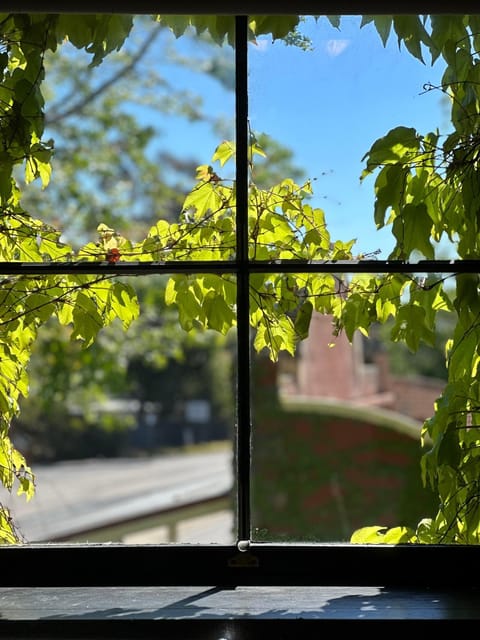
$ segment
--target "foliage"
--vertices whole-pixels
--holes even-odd
[[[477,317],[480,310],[477,272],[417,278],[405,273],[345,277],[341,273],[255,274],[250,281],[250,323],[255,330],[254,347],[276,360],[282,350],[293,354],[299,341],[306,336],[312,311],[333,315],[337,332],[344,331],[351,340],[356,330],[368,335],[373,325],[393,319],[391,340],[404,342],[412,352],[434,340],[437,313],[446,311],[456,317],[455,329],[446,349],[448,379],[433,416],[424,424],[423,439],[432,445],[422,459],[422,480],[438,492],[439,508],[435,519],[421,520],[416,529],[372,527],[354,532],[352,542],[478,543],[480,533],[477,409],[480,403],[477,373],[480,354]],[[122,47],[133,25],[129,16],[1,15],[4,49],[2,53],[0,201],[2,216],[0,259],[7,262],[43,262],[77,260],[115,264],[120,261],[229,260],[235,257],[235,185],[220,174],[235,155],[235,144],[225,141],[218,146],[210,164],[198,166],[196,186],[185,198],[178,220],[159,219],[139,242],[119,235],[107,221],[98,226],[98,240],[76,249],[61,242],[59,231],[23,210],[16,174],[21,167],[26,184],[38,180],[45,189],[50,179],[53,142],[44,140],[42,83],[46,50],[55,51],[66,39],[91,54],[91,66],[99,65],[107,54]],[[442,137],[438,131],[422,133],[400,125],[375,142],[365,156],[364,177],[375,173],[375,222],[379,228],[390,224],[396,243],[389,259],[405,261],[416,257],[435,258],[437,245],[446,236],[460,259],[478,260],[478,86],[479,16],[413,16],[363,16],[362,25],[372,23],[385,44],[392,34],[421,63],[428,52],[432,63],[442,57],[446,65],[441,90],[450,97],[452,132]],[[103,329],[118,320],[126,330],[139,315],[135,289],[114,277],[73,274],[3,277],[0,292],[0,344],[2,363],[0,386],[1,483],[31,498],[35,480],[22,455],[10,445],[9,424],[19,411],[19,399],[28,393],[27,364],[39,330],[51,317],[70,330],[70,336],[86,348],[93,344]],[[331,240],[323,210],[310,206],[311,185],[284,178],[270,186],[250,184],[248,217],[250,258],[266,262],[344,260],[356,259],[353,240]],[[236,286],[230,274],[182,275],[171,276],[165,290],[165,304],[176,307],[183,330],[206,329],[226,335],[235,324]],[[208,32],[216,42],[233,41],[233,21],[221,16],[162,18],[177,36],[193,25],[199,33]],[[273,38],[288,36],[300,22],[297,16],[260,16],[250,20],[250,34],[272,33]],[[5,509],[0,531],[6,543],[16,538]],[[250,148],[252,160],[264,153],[253,136]],[[329,19],[335,27],[339,19]]]

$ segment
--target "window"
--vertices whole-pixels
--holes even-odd
[[[107,226],[98,225],[99,243],[83,254],[84,261],[70,261],[53,235],[45,238],[59,250],[58,259],[31,261],[26,254],[13,253],[13,259],[0,265],[4,280],[12,276],[50,278],[55,288],[57,274],[77,277],[82,302],[77,306],[78,328],[86,341],[96,332],[88,323],[93,311],[86,277],[122,276],[143,279],[171,276],[168,293],[172,300],[183,296],[185,304],[200,307],[208,327],[232,322],[231,309],[235,308],[235,353],[236,375],[234,462],[235,543],[229,544],[195,545],[174,544],[34,544],[6,546],[0,550],[18,569],[4,580],[10,584],[77,585],[109,585],[204,584],[207,575],[211,584],[408,584],[420,562],[423,574],[414,580],[431,584],[448,584],[450,579],[444,563],[466,563],[478,551],[476,545],[424,544],[351,544],[347,541],[318,540],[314,530],[288,532],[281,524],[278,534],[264,524],[262,509],[271,500],[282,503],[282,493],[271,494],[284,472],[300,482],[305,469],[289,464],[296,458],[280,436],[278,415],[271,434],[256,427],[264,394],[274,404],[268,387],[258,387],[258,376],[268,376],[268,361],[253,355],[251,325],[257,315],[257,340],[274,354],[291,344],[292,330],[303,337],[314,304],[324,314],[329,310],[349,328],[370,330],[370,298],[387,318],[390,309],[410,295],[411,305],[394,327],[412,346],[417,339],[411,325],[415,312],[426,333],[432,331],[430,311],[449,304],[444,293],[436,295],[438,283],[455,280],[471,302],[460,314],[476,313],[477,269],[476,243],[464,233],[458,254],[441,259],[433,252],[428,228],[439,202],[414,200],[424,185],[439,147],[433,134],[420,142],[418,136],[404,128],[393,132],[367,154],[370,169],[386,168],[376,185],[376,223],[385,226],[388,207],[407,207],[411,217],[393,220],[397,244],[387,259],[365,249],[354,255],[348,242],[334,244],[324,232],[323,211],[308,204],[310,185],[287,182],[273,191],[254,190],[258,208],[250,216],[252,154],[262,156],[262,148],[255,134],[269,114],[259,94],[265,89],[262,65],[283,70],[275,58],[249,61],[249,24],[246,15],[227,15],[218,20],[219,32],[234,38],[235,89],[234,184],[204,164],[199,174],[199,184],[208,197],[208,203],[194,191],[182,213],[184,227],[168,228],[170,243],[165,244],[165,224],[149,235],[139,260],[121,260],[132,249]],[[285,103],[285,117],[293,128],[302,117],[301,100],[309,100],[308,79],[290,72],[285,91],[299,91],[298,105]],[[476,160],[458,156],[470,152],[459,132],[445,149],[446,174],[461,162],[473,167],[470,195],[475,195]],[[115,284],[116,290],[106,289],[118,314],[128,323],[131,292],[127,285]],[[268,481],[262,452],[279,446],[282,456],[292,454],[285,468],[276,468]],[[33,157],[32,175],[46,180],[48,149],[38,146]],[[342,497],[334,462],[330,477],[329,493],[338,499],[338,513],[342,518]],[[467,429],[476,425],[474,400],[459,408]],[[216,235],[202,226],[200,213],[219,212]],[[475,114],[476,100],[465,90],[464,103],[456,115],[461,130],[461,113]],[[232,146],[219,146],[216,158],[232,167]],[[369,355],[351,365],[359,368],[367,385]],[[444,195],[452,200],[445,207],[445,215],[455,210],[454,201],[458,194],[453,189]],[[445,437],[442,456],[461,455],[449,446],[450,432]],[[287,12],[279,32],[289,33],[294,22]],[[467,333],[473,350],[477,344],[474,322]],[[204,404],[194,404],[195,416],[209,415]],[[281,361],[278,369],[288,383],[288,363]],[[379,18],[374,26],[385,36],[387,22]],[[189,298],[188,284],[197,282],[196,299]],[[446,232],[441,217],[434,219],[438,234]],[[200,232],[194,245],[184,228]],[[223,312],[213,307],[216,297],[223,298]],[[308,142],[311,120],[303,132],[305,148]],[[293,32],[300,49],[309,45]],[[359,304],[346,307],[349,294]],[[295,376],[309,375],[309,370],[295,370]],[[342,520],[345,532],[350,531],[350,520]],[[306,417],[299,429],[311,429]],[[284,95],[280,92],[278,111],[282,109]],[[260,228],[261,216],[268,218],[264,228]],[[366,222],[362,216],[358,228],[361,232]],[[41,254],[37,246],[31,246],[33,255]],[[27,568],[35,562],[35,577]],[[283,246],[278,245],[279,233],[284,235]],[[306,326],[302,324],[302,313],[308,314]],[[268,22],[259,31],[269,34]],[[355,96],[346,97],[355,109]],[[363,479],[353,473],[352,483]],[[381,282],[388,273],[396,276]],[[401,253],[402,238],[407,252]],[[181,15],[177,27],[183,29]],[[182,318],[188,328],[189,317]]]

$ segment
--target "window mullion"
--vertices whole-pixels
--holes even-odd
[[[251,427],[250,384],[250,352],[248,242],[248,70],[247,66],[248,24],[247,16],[236,16],[235,27],[235,65],[236,87],[236,236],[237,248],[237,354],[236,419],[236,476],[235,483],[237,494],[237,531],[238,541],[250,540],[250,449]]]

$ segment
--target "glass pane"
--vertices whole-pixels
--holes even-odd
[[[45,79],[41,86],[45,99],[45,129],[43,133],[46,149],[53,150],[51,179],[48,187],[38,178],[26,185],[22,167],[18,167],[18,177],[22,184],[24,208],[61,231],[61,238],[70,248],[52,247],[52,234],[44,240],[39,258],[123,261],[231,259],[236,249],[232,221],[232,194],[235,160],[226,158],[219,178],[219,163],[211,160],[221,142],[233,149],[234,131],[235,80],[233,47],[226,42],[219,44],[205,32],[199,35],[186,16],[163,16],[160,22],[149,16],[116,16],[117,26],[105,25],[113,42],[104,43],[114,49],[103,59],[97,59],[99,52],[92,43],[87,52],[83,46],[86,16],[60,16],[57,32],[71,34],[55,52],[47,51],[45,57]],[[222,29],[232,37],[235,23],[232,16],[222,23]],[[205,16],[205,24],[212,28],[216,23],[214,16]]]
[[[135,288],[142,311],[126,332],[118,321],[103,330],[94,344],[85,349],[79,340],[69,340],[73,329],[54,320],[47,322],[39,334],[29,366],[29,397],[20,398],[21,412],[13,421],[10,438],[23,455],[35,476],[36,492],[30,501],[3,489],[0,502],[9,508],[23,538],[28,542],[69,541],[110,541],[153,543],[179,542],[230,543],[233,539],[233,454],[235,366],[235,342],[232,330],[223,333],[202,328],[199,320],[193,320],[189,331],[180,325],[176,307],[164,304],[165,289],[173,279],[178,292],[199,299],[202,290],[222,280],[220,276],[197,277],[156,275],[133,279],[123,278],[122,282]],[[215,301],[222,310],[228,299],[218,284],[218,299],[210,304],[213,317]],[[232,295],[236,289],[229,276],[223,278],[223,291],[229,279]],[[188,322],[184,311],[182,323]]]
[[[259,541],[290,541],[349,542],[356,531],[364,527],[409,527],[414,531],[421,520],[437,516],[438,493],[422,483],[422,474],[428,472],[432,448],[446,424],[451,424],[461,442],[443,440],[439,466],[451,464],[458,447],[476,447],[476,414],[474,394],[478,384],[455,381],[448,391],[445,353],[460,353],[465,329],[476,346],[465,358],[478,358],[478,331],[474,318],[467,330],[450,304],[465,285],[478,280],[477,275],[427,274],[371,276],[367,274],[282,274],[265,277],[265,289],[280,291],[280,280],[305,284],[301,299],[316,305],[307,334],[291,355],[285,348],[275,362],[269,343],[259,352],[258,332],[254,338],[253,383],[252,504],[252,539]],[[354,333],[350,340],[347,329],[336,333],[338,313],[345,320],[351,312],[360,312],[360,295],[367,305],[383,300],[385,304],[399,305],[400,300],[390,295],[403,282],[401,312]],[[280,336],[280,326],[287,327],[284,316],[289,315],[294,341],[303,301],[294,309],[280,309],[269,318],[270,334]],[[321,283],[321,301],[314,293],[316,280]],[[452,401],[451,394],[465,388],[470,390]],[[401,342],[401,335],[411,335],[407,345]],[[331,313],[324,313],[330,303]]]
[[[0,280],[0,300],[2,373],[0,377],[1,503],[9,509],[25,541],[226,542],[233,536],[232,495],[233,477],[232,456],[235,370],[232,362],[235,286],[230,276],[204,276],[200,285],[177,273],[130,277],[77,273],[89,262],[120,270],[128,264],[130,275],[148,263],[216,259],[229,262],[235,251],[232,197],[235,160],[227,158],[220,177],[213,156],[220,142],[233,148],[235,123],[234,17],[203,16],[194,28],[188,16],[90,15],[8,15],[2,23],[1,94],[2,148],[0,262],[41,265],[41,275],[17,275],[9,264]],[[32,157],[23,163],[23,144],[32,134]],[[21,195],[9,184],[10,159]],[[33,485],[30,468],[37,488],[30,501],[25,500]],[[69,274],[56,275],[59,263]],[[11,451],[7,433],[18,451]]]
[[[430,53],[424,53],[425,65],[407,51],[404,42],[400,48],[393,31],[385,47],[372,22],[360,27],[362,16],[341,16],[340,28],[335,28],[326,17],[305,16],[298,29],[300,36],[288,47],[283,40],[259,37],[255,46],[249,47],[249,113],[252,132],[268,157],[254,155],[253,181],[267,193],[255,217],[270,218],[270,231],[285,241],[276,255],[268,237],[254,234],[252,250],[259,259],[271,258],[346,259],[348,254],[332,253],[333,243],[355,240],[350,257],[388,259],[394,245],[388,211],[374,219],[375,181],[378,170],[361,179],[368,162],[365,156],[375,141],[399,126],[416,129],[419,134],[426,134],[438,128],[444,132],[448,122],[449,104],[440,86],[445,65],[440,57],[432,67],[428,63]],[[281,174],[272,168],[280,156],[283,164]],[[273,206],[282,213],[283,223],[272,213]],[[281,203],[289,194],[290,206],[282,208]],[[312,206],[313,212],[300,208],[306,205]],[[291,228],[287,233],[285,218],[289,220]],[[454,246],[441,249],[452,254]],[[289,177],[294,183],[281,182]],[[424,158],[417,163],[427,163]]]

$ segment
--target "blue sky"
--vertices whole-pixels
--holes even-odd
[[[363,166],[361,160],[374,141],[398,125],[414,127],[421,133],[448,126],[448,108],[440,91],[424,92],[424,83],[439,84],[443,70],[439,63],[432,68],[428,59],[424,65],[398,46],[395,36],[391,37],[385,49],[372,24],[359,29],[360,17],[343,18],[340,30],[335,29],[323,17],[318,23],[311,19],[301,29],[312,38],[313,51],[305,52],[265,38],[260,41],[259,46],[250,48],[250,96],[249,101],[252,129],[267,133],[295,151],[295,159],[315,181],[316,204],[325,210],[332,239],[357,238],[356,249],[362,253],[382,249],[381,257],[385,259],[392,244],[389,230],[377,232],[373,220],[373,177],[361,184],[359,179]]]

